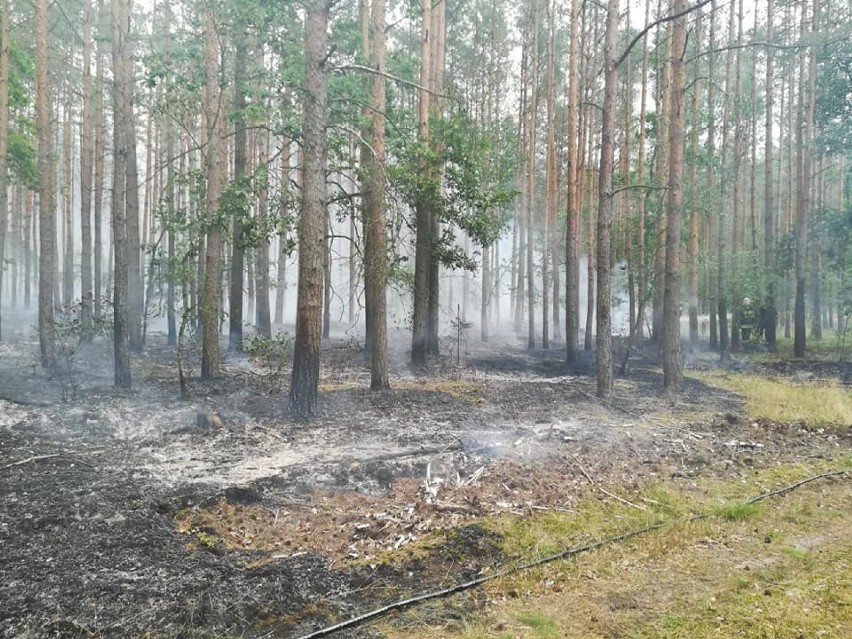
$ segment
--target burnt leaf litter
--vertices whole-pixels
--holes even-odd
[[[499,536],[481,523],[484,518],[505,513],[520,517],[541,510],[571,511],[573,502],[599,483],[628,492],[643,483],[711,475],[730,477],[798,456],[836,456],[850,450],[849,431],[822,431],[743,418],[739,397],[690,379],[682,395],[666,396],[651,354],[634,354],[626,376],[617,378],[612,401],[596,400],[592,358],[567,367],[559,350],[528,353],[510,342],[474,348],[458,366],[449,356],[416,374],[400,363],[392,373],[392,391],[371,394],[362,355],[346,340],[324,344],[320,415],[309,423],[295,421],[286,414],[286,375],[275,376],[244,356],[228,355],[223,377],[210,383],[192,382],[189,400],[180,399],[172,349],[156,334],[134,365],[134,389],[129,393],[112,390],[109,345],[99,340],[82,346],[51,376],[36,365],[37,342],[23,338],[0,345],[0,637],[294,637],[406,597],[469,580],[514,560],[502,553]],[[423,607],[416,618],[397,614],[394,624],[434,622],[461,618],[484,605],[485,593],[476,589]],[[849,380],[852,367],[838,365],[804,372]],[[366,625],[335,636],[378,637],[378,631]],[[786,362],[773,374],[801,374],[805,365]]]

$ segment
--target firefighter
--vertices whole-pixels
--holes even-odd
[[[752,335],[757,326],[757,317],[750,298],[744,298],[742,308],[740,312],[740,324],[741,336],[743,343],[750,343],[752,339]]]

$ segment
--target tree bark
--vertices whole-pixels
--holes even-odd
[[[70,89],[69,88],[64,110],[62,153],[62,206],[64,217],[63,228],[64,232],[62,278],[62,304],[63,308],[70,311],[74,305],[74,281],[74,251],[75,237],[74,230],[73,197],[74,182],[73,177],[73,158],[72,113],[73,109]]]
[[[415,222],[416,228],[412,348],[411,363],[416,366],[425,365],[427,350],[427,326],[429,299],[430,266],[432,257],[431,232],[431,214],[428,203],[422,196],[415,204]],[[420,87],[418,98],[418,140],[423,149],[429,145],[429,106],[430,96],[427,89],[431,76],[432,28],[432,0],[421,0],[422,9]],[[427,172],[427,161],[424,157],[421,161],[422,170]]]
[[[299,226],[299,272],[296,332],[293,365],[289,398],[292,412],[303,419],[315,414],[317,408],[320,359],[322,304],[322,261],[326,212],[326,129],[328,111],[325,64],[328,48],[328,30],[329,6],[326,0],[309,0],[306,8],[305,33],[306,89],[304,93],[302,139],[302,196]]]
[[[92,11],[91,0],[84,0],[83,9],[84,14],[83,33],[83,66],[82,89],[83,96],[80,132],[81,159],[80,163],[81,243],[81,325],[83,336],[90,340],[93,323],[92,245],[92,185],[94,152],[93,147],[92,88],[91,60],[93,51],[92,26]]]
[[[776,261],[773,173],[773,118],[774,96],[773,84],[774,80],[774,51],[770,45],[766,48],[765,103],[765,132],[764,165],[765,186],[764,195],[764,264],[767,281],[764,324],[767,347],[771,353],[777,351],[777,317],[776,294],[778,282],[775,265]],[[772,45],[774,37],[774,0],[768,0],[766,41]]]
[[[245,264],[245,245],[243,229],[243,211],[234,212],[232,223],[232,249],[230,271],[229,294],[229,349],[233,351],[241,350],[243,335],[243,303],[244,299],[243,288]],[[247,156],[247,134],[245,112],[246,107],[245,90],[245,78],[247,70],[247,53],[245,41],[246,33],[238,33],[234,61],[233,109],[234,113],[234,166],[233,181],[240,189],[246,174]]]
[[[127,187],[128,138],[132,132],[124,126],[123,118],[113,117],[113,151],[112,200],[111,209],[114,253],[113,283],[114,383],[117,388],[130,388],[131,378],[129,351],[128,300],[128,256],[126,215]],[[126,74],[124,49],[130,21],[128,0],[112,0],[111,20],[112,24],[113,98],[114,113],[120,114],[127,99],[125,93],[128,88],[124,79]]]
[[[566,341],[566,358],[568,362],[575,362],[579,357],[579,250],[581,238],[581,221],[579,185],[578,121],[579,107],[579,38],[580,4],[579,0],[572,0],[571,7],[569,68],[568,79],[567,149],[566,240],[565,329]]]
[[[202,344],[201,379],[208,380],[218,376],[220,367],[219,336],[219,310],[221,302],[221,233],[223,223],[220,219],[219,203],[224,180],[225,158],[222,148],[221,95],[220,87],[219,40],[215,16],[211,8],[205,12],[204,56],[205,76],[205,115],[207,135],[206,171],[207,185],[205,202],[206,240],[204,259],[203,287],[201,302]]]
[[[808,220],[811,203],[811,180],[813,145],[816,57],[815,48],[811,48],[807,57],[807,72],[804,68],[806,61],[803,57],[799,104],[799,124],[797,131],[800,137],[798,147],[800,155],[799,165],[798,194],[796,217],[796,244],[795,267],[796,283],[794,317],[794,356],[804,358],[806,350],[806,320],[805,305]],[[818,29],[819,0],[813,0],[813,9],[810,33],[816,33]],[[803,39],[808,37],[807,21],[805,17],[805,9],[803,6],[802,31]]]
[[[8,0],[3,0],[0,4],[0,59],[0,339],[2,339],[2,308],[6,237],[7,239],[8,200],[7,159],[6,157],[8,136],[9,114],[9,67],[10,45],[9,4]],[[13,236],[13,243],[18,239]]]
[[[50,106],[50,91],[48,77],[48,27],[47,0],[35,0],[34,25],[35,39],[36,91],[36,120],[38,143],[39,193],[39,313],[38,320],[41,363],[43,367],[51,368],[55,366],[54,314],[53,300],[55,247],[55,205],[53,185],[53,163],[51,143]]]
[[[371,390],[381,390],[389,388],[388,370],[387,319],[386,301],[387,265],[385,192],[384,164],[385,160],[385,121],[386,81],[384,76],[386,51],[385,35],[386,23],[386,0],[373,0],[370,35],[370,66],[378,71],[371,79],[371,106],[372,122],[370,139],[371,152],[365,187],[365,252],[364,256],[366,305],[371,326]]]
[[[680,390],[682,386],[682,372],[680,326],[680,235],[683,212],[683,191],[684,115],[686,63],[686,16],[673,20],[671,52],[671,89],[669,135],[667,213],[664,306],[664,327],[662,349],[664,385],[668,390]],[[674,0],[674,15],[683,12],[686,7],[686,0]]]
[[[612,390],[611,290],[611,234],[613,201],[612,186],[612,176],[614,160],[615,97],[617,89],[617,68],[615,64],[615,50],[618,32],[619,0],[608,0],[606,27],[604,43],[604,96],[602,116],[599,180],[598,187],[599,208],[597,226],[597,272],[596,347],[597,396],[605,399],[610,397]]]
[[[143,281],[141,267],[141,237],[139,215],[139,192],[135,117],[134,110],[133,41],[129,36],[131,28],[129,0],[119,0],[127,3],[123,35],[127,38],[122,41],[121,52],[122,58],[122,101],[120,113],[123,128],[126,132],[127,161],[126,166],[126,209],[125,214],[127,250],[128,282],[128,325],[130,350],[137,352],[142,350],[142,319],[144,303]]]

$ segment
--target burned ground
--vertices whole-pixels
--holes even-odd
[[[849,429],[826,429],[745,419],[738,396],[691,379],[680,396],[663,395],[659,373],[650,357],[634,355],[626,375],[617,379],[612,400],[596,400],[590,359],[568,369],[555,351],[529,354],[509,343],[472,353],[458,366],[443,360],[423,376],[400,365],[392,374],[393,391],[371,394],[361,354],[347,341],[332,341],[324,348],[320,416],[307,424],[286,416],[286,378],[243,357],[230,357],[223,378],[208,384],[193,382],[189,399],[181,399],[174,373],[174,353],[155,335],[147,352],[135,362],[133,392],[112,391],[108,346],[96,340],[65,359],[65,371],[48,378],[36,364],[37,343],[22,338],[0,347],[0,637],[297,637],[318,627],[428,589],[462,582],[509,562],[495,533],[478,522],[500,513],[520,517],[539,511],[571,512],[575,501],[602,486],[615,486],[628,503],[636,487],[653,480],[686,481],[697,476],[735,477],[788,459],[849,454]],[[426,608],[426,618],[454,618],[482,605],[482,592],[474,591]],[[196,418],[212,410],[221,415],[221,425]],[[377,636],[375,629],[363,628],[344,636]],[[819,370],[847,381],[843,370]]]

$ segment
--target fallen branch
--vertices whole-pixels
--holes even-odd
[[[629,531],[581,546],[569,548],[542,558],[505,569],[489,575],[481,577],[446,588],[422,594],[384,606],[336,624],[312,632],[296,639],[316,639],[344,629],[355,627],[367,621],[381,617],[390,612],[401,610],[425,601],[444,597],[482,585],[490,581],[561,559],[572,557],[611,544],[616,543],[675,524],[692,522],[710,517],[710,513],[700,513],[684,518],[661,522]],[[810,482],[841,475],[847,475],[852,471],[852,467],[842,470],[823,473],[759,495],[744,503],[754,503],[776,495],[784,494]]]
[[[98,450],[88,451],[72,451],[57,453],[42,455],[32,456],[25,459],[10,463],[0,467],[0,470],[3,470],[32,463],[38,461],[65,456],[84,454],[99,454],[103,452],[103,448]]]

